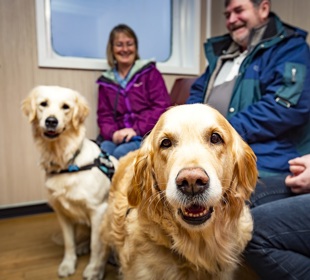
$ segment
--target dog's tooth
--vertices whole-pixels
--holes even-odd
[[[185,209],[184,208],[183,215],[185,216],[197,218],[197,217],[201,217],[207,214],[208,212],[207,208],[206,210],[205,208],[202,212],[198,213],[192,213],[188,211]]]

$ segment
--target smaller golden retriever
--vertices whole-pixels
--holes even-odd
[[[206,105],[195,104],[176,106],[166,111],[161,117],[138,151],[132,152],[120,160],[118,169],[113,178],[110,193],[108,209],[104,216],[102,227],[102,240],[104,244],[104,257],[106,261],[111,250],[115,251],[120,267],[120,273],[124,279],[184,280],[215,279],[225,280],[233,279],[233,274],[240,260],[241,255],[247,243],[250,239],[253,225],[249,209],[245,202],[249,199],[257,180],[256,158],[252,150],[241,138],[224,117],[216,110]]]
[[[85,137],[86,132],[84,122],[89,112],[88,104],[82,95],[71,89],[55,86],[38,86],[32,90],[22,104],[22,109],[32,125],[33,136],[41,157],[41,164],[46,174],[45,184],[48,190],[48,201],[56,213],[62,230],[64,242],[64,257],[58,269],[59,276],[65,277],[74,273],[76,265],[75,225],[80,224],[89,226],[91,230],[90,248],[91,252],[90,261],[83,274],[84,278],[89,280],[101,279],[103,275],[102,252],[99,232],[101,220],[107,208],[107,201],[110,184],[110,179],[117,164],[117,160],[103,153],[95,143]]]

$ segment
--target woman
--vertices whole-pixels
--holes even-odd
[[[138,48],[138,40],[133,30],[126,25],[120,24],[113,28],[110,34],[107,46],[107,57],[108,63],[111,69],[103,73],[97,82],[99,86],[97,119],[101,135],[104,141],[101,144],[101,148],[117,158],[125,155],[130,151],[138,149],[141,143],[142,137],[153,128],[159,117],[170,105],[170,97],[161,74],[156,68],[155,63],[150,61],[143,61],[139,59]]]

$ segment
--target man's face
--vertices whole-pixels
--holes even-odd
[[[260,6],[254,6],[250,0],[231,0],[229,5],[225,9],[224,13],[226,18],[226,27],[230,33],[234,41],[244,49],[246,49],[248,44],[250,33],[253,28],[257,28],[266,23],[269,13],[270,8],[269,1],[265,0],[261,2]]]

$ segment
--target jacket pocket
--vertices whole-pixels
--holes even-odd
[[[283,77],[283,84],[276,93],[276,99],[275,97],[276,102],[288,108],[297,104],[301,95],[303,89],[305,78],[306,73],[306,69],[305,65],[291,62],[286,62]]]

